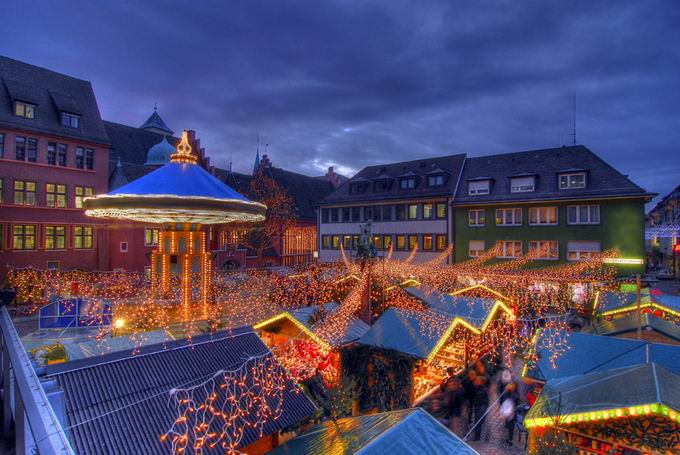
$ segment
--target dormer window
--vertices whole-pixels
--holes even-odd
[[[15,107],[14,112],[15,116],[31,119],[35,118],[35,104],[26,103],[21,101],[15,101]]]
[[[79,128],[80,119],[80,115],[68,113],[66,112],[62,112],[62,126],[64,126],[72,128]]]
[[[402,190],[415,189],[416,187],[416,178],[414,177],[407,177],[409,178],[404,178],[400,179],[400,189]]]
[[[510,193],[533,192],[535,189],[535,176],[523,176],[521,177],[512,177],[510,180]]]
[[[490,193],[490,180],[479,180],[473,181],[468,182],[468,195],[486,195]]]
[[[367,183],[365,182],[354,182],[350,184],[350,194],[361,194],[365,192],[366,191]]]
[[[563,174],[559,175],[559,190],[572,189],[580,189],[586,187],[586,172],[580,172],[576,173]]]
[[[392,177],[386,174],[383,174],[376,178],[375,178],[373,183],[375,192],[384,192],[389,191],[392,185],[393,179]]]
[[[443,186],[444,184],[444,175],[430,175],[432,176],[428,176],[428,186],[430,187],[434,187]]]

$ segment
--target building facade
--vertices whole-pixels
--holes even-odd
[[[82,209],[82,198],[107,191],[109,143],[90,82],[71,77],[0,56],[0,276],[4,275],[8,267],[107,269],[108,265],[108,237],[100,229],[101,223],[85,216]]]
[[[547,265],[585,259],[596,253],[616,248],[623,258],[644,258],[644,204],[653,196],[642,189],[586,148],[580,145],[472,158],[466,160],[460,185],[452,206],[455,212],[454,232],[457,263],[476,257],[497,245],[499,259],[513,259],[532,252]],[[622,273],[642,272],[645,266],[626,266]]]
[[[318,219],[319,227],[319,255],[321,262],[341,259],[341,246],[348,256],[353,255],[360,240],[360,226],[370,220],[376,248],[381,255],[386,255],[393,244],[393,258],[406,259],[415,250],[414,261],[418,262],[432,259],[442,254],[452,242],[452,213],[449,207],[459,181],[465,155],[448,156],[366,167],[321,201]]]
[[[680,185],[661,199],[648,214],[646,234],[648,264],[655,269],[664,269],[670,272],[676,279],[680,277],[680,252],[677,252],[680,235]]]

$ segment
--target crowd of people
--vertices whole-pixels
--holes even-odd
[[[520,384],[509,369],[504,369],[501,365],[483,360],[479,360],[467,369],[457,375],[452,367],[447,369],[447,375],[441,383],[439,389],[428,399],[428,406],[430,413],[446,426],[450,427],[452,419],[462,419],[472,433],[472,441],[479,441],[484,431],[493,397],[498,401],[500,418],[504,420],[506,435],[505,443],[512,445],[519,416],[520,422],[527,407],[523,404],[526,400],[520,400]],[[526,399],[532,398],[528,394]]]

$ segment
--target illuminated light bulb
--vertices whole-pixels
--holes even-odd
[[[115,320],[114,325],[116,329],[121,329],[125,327],[125,320],[121,318]]]

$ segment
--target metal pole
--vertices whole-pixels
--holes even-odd
[[[637,339],[640,340],[641,338],[641,277],[639,273],[636,276],[636,292],[637,314],[637,320],[638,324],[637,331]]]

